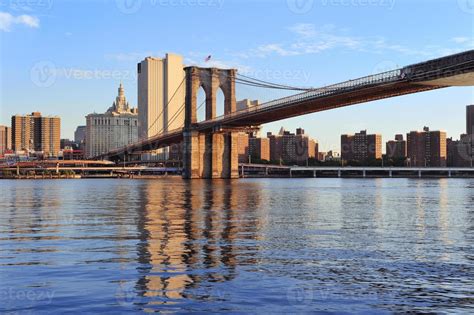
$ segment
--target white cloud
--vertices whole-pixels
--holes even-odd
[[[28,15],[24,15],[14,16],[9,13],[4,12],[0,12],[0,31],[4,31],[7,32],[11,31],[13,25],[18,24],[33,28],[38,28],[40,23],[39,19],[36,17]]]
[[[451,39],[453,40],[452,41],[459,44],[463,44],[466,43],[471,42],[474,40],[467,37],[455,37]]]
[[[283,43],[271,43],[258,46],[256,49],[252,49],[249,53],[243,54],[246,56],[252,56],[265,57],[272,54],[276,54],[280,56],[294,56],[298,55],[319,53],[323,51],[335,48],[362,49],[363,44],[359,38],[340,35],[336,34],[334,25],[325,25],[320,28],[316,28],[314,24],[302,23],[289,27],[288,30],[296,35],[291,42]]]
[[[312,37],[316,35],[316,29],[314,25],[313,24],[299,23],[301,24],[297,24],[290,27],[289,30],[295,33],[304,37]]]
[[[291,25],[288,29],[293,35],[290,41],[275,43],[268,43],[260,45],[255,48],[242,52],[235,56],[243,58],[256,57],[266,57],[270,55],[287,56],[291,56],[316,54],[333,49],[374,53],[381,54],[389,52],[407,55],[430,57],[442,56],[448,51],[461,51],[473,46],[473,41],[466,37],[456,37],[451,40],[464,47],[452,47],[448,48],[438,45],[426,45],[422,47],[417,47],[407,46],[397,43],[393,43],[382,37],[374,37],[352,36],[346,34],[350,31],[346,29],[339,29],[330,23],[317,28],[314,24],[306,23]]]

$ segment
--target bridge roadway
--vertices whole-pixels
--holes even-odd
[[[196,125],[195,129],[202,132],[217,130],[222,127],[237,127],[258,125],[293,117],[387,98],[454,86],[474,86],[474,50],[473,50],[412,65],[400,69],[347,81],[268,102],[223,116],[201,122]],[[183,140],[183,129],[176,129],[96,157],[96,159],[120,159],[123,155],[139,151],[148,151],[178,143]]]

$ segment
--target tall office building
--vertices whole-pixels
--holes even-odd
[[[416,167],[445,167],[447,164],[447,147],[446,132],[442,131],[430,131],[428,127],[424,127],[423,131],[413,131],[407,134],[407,153],[411,166]]]
[[[182,127],[184,122],[185,82],[185,75],[182,55],[166,54],[166,58],[160,58],[148,57],[139,63],[137,68],[138,76],[138,89],[139,139],[145,139],[167,131]]]
[[[45,156],[57,156],[60,150],[60,117],[44,117],[38,112],[34,112],[30,115],[18,115],[12,116],[12,149],[15,151],[24,151],[41,153]]]
[[[343,161],[355,161],[359,162],[364,163],[370,160],[377,160],[382,158],[382,136],[379,134],[367,134],[366,130],[361,131],[361,132],[354,135],[350,135],[346,134],[341,136],[341,153]]]
[[[138,116],[137,109],[130,107],[126,99],[123,87],[121,83],[118,89],[118,95],[110,108],[103,114],[90,114],[86,116],[86,157],[91,158],[110,151],[117,148],[125,146],[134,142],[138,141]]]
[[[11,128],[6,126],[0,126],[0,155],[3,155],[6,151],[11,150]]]

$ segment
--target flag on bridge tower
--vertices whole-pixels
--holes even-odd
[[[209,62],[211,60],[212,56],[210,55],[205,58],[205,62]]]

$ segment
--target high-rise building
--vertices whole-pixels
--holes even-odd
[[[125,146],[134,142],[138,141],[138,114],[136,108],[130,108],[129,104],[126,99],[124,89],[121,83],[118,89],[118,95],[110,108],[103,114],[98,114],[94,113],[86,116],[86,148],[85,153],[86,157],[91,158],[110,151],[117,148]]]
[[[138,76],[138,101],[139,123],[139,139],[145,139],[167,131],[182,127],[184,122],[185,81],[185,75],[182,55],[166,54],[166,58],[160,58],[148,57],[139,63],[137,68]]]
[[[299,128],[296,130],[296,134],[288,132],[282,127],[280,130],[278,135],[274,135],[270,132],[266,135],[270,143],[270,157],[272,161],[279,161],[290,164],[292,163],[300,165],[305,165],[310,158],[316,158],[317,154],[316,149],[316,142],[305,134],[303,129]]]
[[[466,108],[466,136],[470,145],[469,157],[474,156],[474,105],[468,105]]]
[[[243,132],[239,132],[237,135],[237,145],[238,157],[239,163],[248,163],[249,161],[249,136],[248,134]]]
[[[447,139],[447,167],[472,167],[472,159],[470,153],[470,139],[471,138],[464,134],[460,136],[460,140],[455,141],[451,138]]]
[[[428,127],[424,127],[423,131],[413,131],[407,134],[407,153],[411,166],[416,167],[445,167],[447,164],[447,149],[446,132],[442,131],[430,131]]]
[[[466,108],[466,133],[469,137],[470,136],[474,135],[474,105],[468,105]]]
[[[12,149],[12,147],[11,140],[12,142],[11,133],[11,128],[6,126],[0,126],[0,155],[2,155],[7,151]]]
[[[86,126],[78,126],[75,131],[74,136],[74,142],[75,142],[79,145],[85,142],[86,134]]]
[[[270,142],[268,138],[263,138],[251,136],[249,139],[249,155],[251,156],[251,160],[254,161],[258,160],[263,161],[270,161]]]
[[[38,112],[34,112],[30,115],[18,115],[12,116],[12,149],[15,151],[24,151],[41,153],[45,156],[57,156],[60,150],[60,117],[44,117]]]
[[[407,156],[407,143],[404,139],[403,135],[399,134],[395,136],[395,140],[391,140],[386,143],[386,154],[389,159],[405,159]]]
[[[345,161],[354,161],[362,163],[365,163],[371,160],[377,160],[382,158],[382,136],[378,134],[367,134],[366,130],[361,131],[361,132],[354,135],[341,135],[341,149],[342,159]]]

